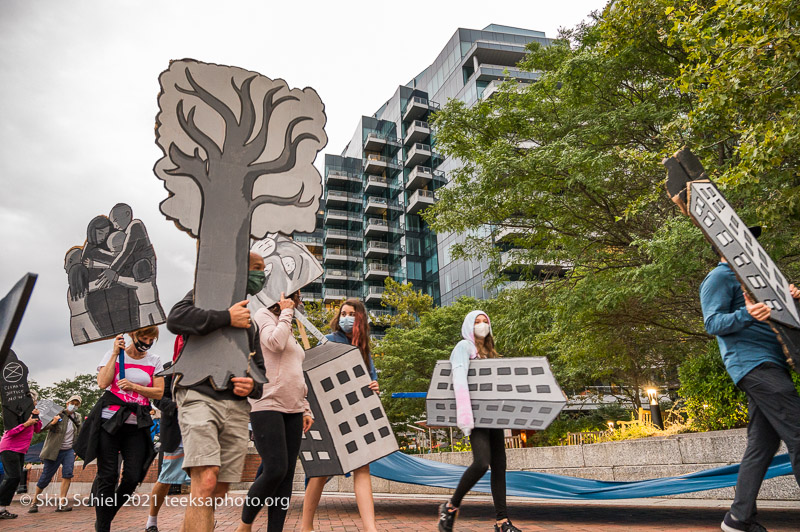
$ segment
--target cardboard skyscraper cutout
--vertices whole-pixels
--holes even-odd
[[[566,404],[566,397],[556,381],[546,357],[526,357],[522,358],[479,359],[470,361],[467,377],[475,427],[532,430],[543,430],[557,417]],[[439,360],[436,364],[426,398],[427,424],[436,427],[457,427],[456,403],[451,374],[451,364],[449,360]]]
[[[88,223],[86,240],[83,246],[72,247],[66,253],[64,266],[68,281],[67,299],[70,311],[70,330],[73,344],[78,345],[109,338],[144,327],[164,323],[166,317],[160,302],[156,282],[156,256],[143,221],[134,218],[132,207],[120,202],[111,209],[108,216],[102,215],[96,216]]]
[[[306,475],[310,477],[329,476],[347,473],[398,450],[398,445],[378,396],[368,387],[371,381],[359,349],[347,344],[328,342],[307,351],[303,366],[308,392],[307,398],[315,418],[314,424],[301,441],[300,457]]]
[[[800,310],[789,290],[789,284],[786,278],[721,193],[708,178],[700,161],[689,149],[685,147],[663,161],[668,173],[666,185],[669,196],[679,207],[700,228],[707,240],[719,250],[754,301],[763,303],[770,307],[771,315],[768,322],[778,337],[788,361],[796,370],[800,372]]]
[[[4,365],[14,339],[20,324],[37,278],[37,274],[28,273],[17,282],[0,302],[0,368]]]
[[[4,429],[8,430],[28,420],[32,413],[34,406],[28,383],[28,368],[23,362],[19,360],[13,350],[9,350],[5,361],[0,368],[0,398],[2,402],[2,412]]]
[[[271,233],[310,232],[314,230],[322,185],[321,176],[312,162],[326,143],[324,106],[314,89],[290,89],[286,82],[236,67],[210,64],[185,59],[171,62],[169,69],[161,74],[156,140],[164,155],[155,165],[154,171],[170,194],[161,204],[161,212],[181,229],[199,240],[194,287],[194,304],[200,308],[222,310],[246,298],[248,260],[251,238],[260,239]],[[169,372],[179,374],[181,384],[187,386],[209,378],[216,389],[226,389],[230,377],[247,375],[249,349],[246,330],[225,326],[209,335],[189,337],[181,355]],[[264,376],[250,375],[263,382]]]
[[[266,279],[264,287],[260,293],[250,297],[251,303],[248,307],[252,313],[262,307],[269,307],[279,301],[282,292],[287,296],[301,289],[321,277],[324,271],[315,256],[303,245],[286,236],[278,234],[272,234],[254,243],[251,250],[260,254],[264,258]]]

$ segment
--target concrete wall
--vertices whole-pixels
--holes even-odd
[[[533,471],[610,481],[632,481],[679,475],[737,463],[741,460],[746,444],[746,429],[732,430],[615,442],[571,446],[507,449],[508,469]],[[761,486],[760,500],[800,500],[800,489],[792,475],[768,480]],[[373,489],[376,493],[413,494],[449,494],[452,490],[392,482],[372,477]],[[76,462],[76,474],[70,494],[88,493],[94,474],[94,463],[82,471]],[[258,455],[251,445],[241,483],[233,484],[232,489],[247,489],[260,462]],[[472,453],[438,453],[422,455],[426,459],[466,466],[471,462]],[[733,499],[733,487],[673,496],[679,498]],[[353,492],[353,481],[352,477],[335,477],[325,486],[328,492]],[[298,461],[294,489],[300,491],[304,489],[302,467]],[[154,468],[138,491],[148,493],[156,476]],[[36,466],[29,477],[29,489],[31,494],[42,467]],[[57,493],[58,486],[51,484],[46,493]],[[783,445],[778,453],[785,453],[787,449]]]

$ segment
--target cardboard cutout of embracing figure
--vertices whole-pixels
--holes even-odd
[[[791,295],[787,279],[715,185],[710,181],[700,161],[688,148],[684,147],[669,158],[664,159],[663,163],[667,170],[666,188],[671,200],[700,228],[707,240],[715,246],[729,264],[739,281],[755,301],[766,304],[772,310],[768,323],[776,334],[789,363],[796,371],[800,372],[800,309]]]
[[[312,163],[326,143],[324,106],[314,89],[290,89],[286,82],[236,67],[203,63],[193,59],[175,60],[160,76],[159,112],[157,118],[156,141],[164,154],[153,170],[170,194],[161,204],[161,212],[181,229],[199,241],[194,287],[194,302],[197,307],[208,309],[226,309],[245,298],[251,239],[260,239],[271,233],[313,232],[322,189],[321,175]],[[248,375],[248,359],[240,354],[249,354],[246,329],[224,327],[208,335],[191,337],[170,372],[180,375],[181,386],[189,386],[210,377],[214,388],[224,389],[231,377]],[[265,377],[249,374],[263,383]]]
[[[70,328],[73,344],[78,345],[109,338],[144,327],[164,323],[166,317],[159,300],[156,282],[156,256],[143,221],[133,218],[133,210],[128,204],[118,203],[110,211],[108,216],[98,215],[88,223],[85,245],[72,247],[66,253],[64,266],[69,285],[67,296],[70,313]]]

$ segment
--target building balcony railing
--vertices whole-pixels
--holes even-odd
[[[429,207],[435,203],[435,197],[433,192],[428,190],[419,189],[414,192],[409,199],[407,214],[415,214]]]
[[[365,192],[369,194],[379,193],[385,190],[389,187],[389,181],[386,177],[375,175],[369,175],[366,182],[365,187]]]
[[[373,236],[377,234],[387,234],[389,230],[389,225],[387,221],[383,219],[377,218],[369,218],[366,223],[365,228],[364,234],[367,236]]]
[[[329,268],[324,271],[323,282],[334,281],[359,281],[363,280],[363,276],[360,272],[344,269],[333,269]]]
[[[359,213],[347,211],[338,210],[334,209],[326,209],[324,219],[324,223],[328,223],[329,220],[342,221],[347,221],[360,222],[362,219],[362,215]]]
[[[376,132],[368,132],[364,140],[364,151],[381,151],[386,147],[397,149],[397,148],[401,147],[401,142],[396,136],[388,134],[384,134]]]
[[[356,290],[336,289],[328,288],[323,290],[323,301],[330,302],[352,298],[356,298],[360,297],[360,293]]]
[[[324,260],[326,263],[333,262],[363,262],[363,255],[359,252],[353,251],[343,247],[327,247],[324,252]]]
[[[342,229],[330,228],[326,228],[324,236],[325,243],[342,242],[346,242],[349,240],[361,240],[363,237],[363,233],[359,231],[350,231]]]
[[[427,166],[417,165],[412,169],[407,178],[405,186],[407,190],[414,190],[425,186],[431,182],[434,176],[432,168]]]
[[[414,120],[408,128],[404,140],[404,144],[406,145],[423,141],[429,139],[431,132],[430,126],[428,122],[418,120]]]
[[[370,261],[367,265],[367,270],[365,275],[365,279],[369,280],[382,279],[389,276],[390,270],[389,265],[385,263],[379,262]]]
[[[405,122],[422,118],[430,112],[438,110],[440,108],[439,104],[422,97],[416,96],[408,100],[405,109],[403,109],[403,121]]]
[[[388,205],[388,200],[385,198],[372,196],[368,196],[365,200],[364,207],[365,212],[369,214],[381,214],[386,212]]]
[[[322,299],[322,292],[309,292],[301,291],[303,301],[321,301]]]
[[[387,171],[393,171],[400,170],[402,167],[396,159],[374,154],[369,154],[364,158],[363,165],[364,171],[371,174],[382,174]]]
[[[377,287],[379,286],[369,286],[366,293],[365,301],[371,301],[380,300],[385,290],[384,286]]]
[[[432,150],[430,145],[421,143],[414,143],[408,150],[405,162],[405,166],[410,167],[416,166],[429,161],[432,155]]]
[[[323,242],[322,237],[315,236],[299,235],[295,235],[293,238],[295,242],[301,243],[310,246],[321,246]]]
[[[345,205],[349,202],[356,203],[361,203],[361,199],[359,195],[337,190],[326,189],[324,197],[327,206],[340,205]]]
[[[329,169],[326,174],[326,184],[335,185],[333,184],[345,185],[349,183],[362,183],[361,175],[341,170],[337,170]]]
[[[367,242],[365,253],[365,257],[367,258],[384,257],[390,254],[390,247],[387,242],[379,241],[373,241],[371,240]]]

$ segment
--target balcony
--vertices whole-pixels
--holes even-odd
[[[434,204],[435,200],[433,191],[419,189],[414,192],[410,198],[407,213],[410,214],[416,214]]]
[[[384,279],[389,276],[389,265],[381,262],[369,262],[367,265],[367,270],[365,275],[365,279],[370,280]]]
[[[337,262],[361,262],[363,259],[360,251],[352,251],[343,247],[327,247],[324,252],[324,262],[327,264]]]
[[[360,213],[344,211],[340,210],[332,209],[326,209],[324,217],[324,223],[327,224],[331,221],[352,222],[359,222],[362,220],[362,216]]]
[[[415,143],[409,148],[405,161],[405,166],[415,166],[425,162],[429,161],[432,155],[431,145],[419,143]]]
[[[364,141],[364,150],[367,151],[381,152],[384,148],[388,147],[395,150],[401,147],[401,143],[398,138],[392,135],[378,133],[376,132],[369,132]]]
[[[326,175],[326,185],[346,185],[350,183],[361,183],[362,181],[360,175],[340,170],[329,170]]]
[[[382,174],[388,170],[397,170],[401,169],[400,164],[395,159],[384,156],[370,154],[365,157],[363,164],[364,171],[370,174]]]
[[[335,269],[327,268],[323,276],[323,282],[336,281],[362,281],[362,275],[358,272],[352,270],[342,269]]]
[[[406,122],[410,120],[415,120],[424,117],[428,112],[438,110],[440,106],[439,104],[422,97],[412,97],[407,103],[403,113],[403,121]]]
[[[414,190],[425,186],[431,182],[434,175],[431,167],[419,165],[414,167],[412,171],[409,174],[405,186],[407,190]]]
[[[364,234],[367,236],[386,235],[389,230],[388,222],[386,220],[379,218],[370,218],[366,223]]]
[[[431,132],[430,126],[428,122],[416,120],[408,127],[404,140],[404,144],[407,145],[411,143],[421,142],[429,139]]]
[[[329,228],[325,228],[324,243],[328,245],[336,243],[346,243],[349,241],[359,241],[364,237],[361,231],[348,231],[343,229]]]
[[[326,202],[326,207],[342,206],[346,206],[350,203],[358,204],[361,203],[361,199],[358,194],[353,194],[338,190],[326,189],[324,198]]]
[[[384,286],[369,286],[365,299],[366,302],[380,301],[385,290]]]
[[[360,296],[359,291],[353,290],[337,289],[329,288],[323,290],[323,302],[328,303],[344,300],[350,298],[357,298]]]
[[[365,207],[365,212],[369,214],[382,214],[386,212],[388,204],[387,198],[368,196],[366,200]]]
[[[388,242],[378,241],[374,241],[372,240],[367,242],[365,253],[365,257],[368,258],[386,257],[390,252],[390,248]]]
[[[295,242],[304,244],[304,245],[313,247],[322,245],[322,238],[317,236],[296,235],[292,238]]]
[[[365,187],[365,193],[371,194],[380,193],[388,188],[389,184],[388,179],[384,177],[376,175],[369,175],[367,179]]]

